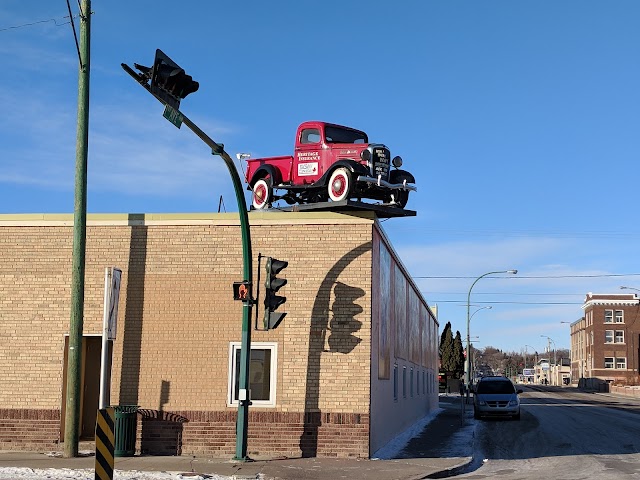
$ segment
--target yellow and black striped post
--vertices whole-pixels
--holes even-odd
[[[114,470],[114,444],[115,437],[114,433],[115,423],[115,411],[114,407],[108,407],[103,409],[98,410],[96,425],[95,444],[96,448],[95,455],[95,480],[113,480]]]

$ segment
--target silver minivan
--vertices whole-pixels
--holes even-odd
[[[520,401],[518,395],[523,391],[520,389],[516,390],[511,380],[505,377],[497,376],[481,378],[476,385],[474,393],[474,418],[478,419],[484,416],[505,417],[510,417],[517,420],[520,420]]]

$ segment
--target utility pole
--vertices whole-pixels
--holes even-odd
[[[67,372],[64,442],[64,458],[77,457],[80,421],[80,395],[83,325],[86,231],[87,175],[89,104],[90,48],[90,28],[91,6],[90,0],[81,0],[80,9],[80,44],[78,48],[79,60],[79,73],[76,153],[73,245],[72,274],[71,307]]]

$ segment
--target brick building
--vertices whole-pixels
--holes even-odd
[[[259,253],[290,262],[282,274],[289,282],[280,292],[287,297],[286,317],[276,330],[252,332],[251,391],[253,403],[249,412],[248,454],[367,457],[437,407],[438,322],[392,248],[374,213],[290,212],[250,212],[250,218],[255,282]],[[238,214],[150,215],[88,215],[87,226],[83,343],[81,438],[92,439],[98,399],[105,268],[114,266],[122,270],[117,335],[111,347],[112,377],[110,396],[112,405],[139,405],[137,451],[150,454],[205,454],[230,457],[235,451],[235,424],[237,413],[236,366],[241,337],[242,302],[233,302],[231,282],[242,279],[242,253]],[[0,449],[59,449],[64,430],[65,380],[70,314],[73,215],[1,215],[0,228]]]
[[[640,385],[640,378],[638,374],[639,362],[638,354],[640,350],[640,301],[637,294],[596,294],[588,293],[582,307],[585,316],[571,324],[571,377],[573,382],[593,383],[594,387],[599,381],[626,385]]]

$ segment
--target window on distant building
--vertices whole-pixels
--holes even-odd
[[[625,343],[624,336],[624,331],[622,330],[616,330],[615,333],[615,343]]]
[[[624,323],[624,321],[623,310],[615,310],[615,323]]]
[[[277,355],[277,343],[257,342],[251,343],[251,351],[249,373],[249,381],[250,399],[253,405],[266,407],[271,406],[275,406],[275,402]],[[238,405],[240,367],[241,343],[233,341],[230,345],[230,350],[229,367],[230,371],[229,378],[229,405]]]
[[[612,357],[605,357],[604,360],[604,368],[607,369],[613,369],[614,367],[614,358]]]
[[[394,384],[393,383],[394,393],[394,401],[398,401],[398,365],[394,364],[393,376],[393,380]]]
[[[607,323],[613,323],[613,310],[605,310],[605,317],[604,322]]]
[[[403,366],[403,380],[402,378],[403,384],[403,398],[406,398],[407,394],[407,370],[406,366]]]
[[[605,343],[613,343],[614,341],[614,331],[612,330],[606,330],[605,333]]]
[[[413,397],[414,395],[414,385],[413,381],[414,377],[414,371],[413,366],[410,370],[410,396]]]
[[[622,357],[623,358],[617,357],[616,357],[615,361],[616,369],[626,369],[626,358]]]

